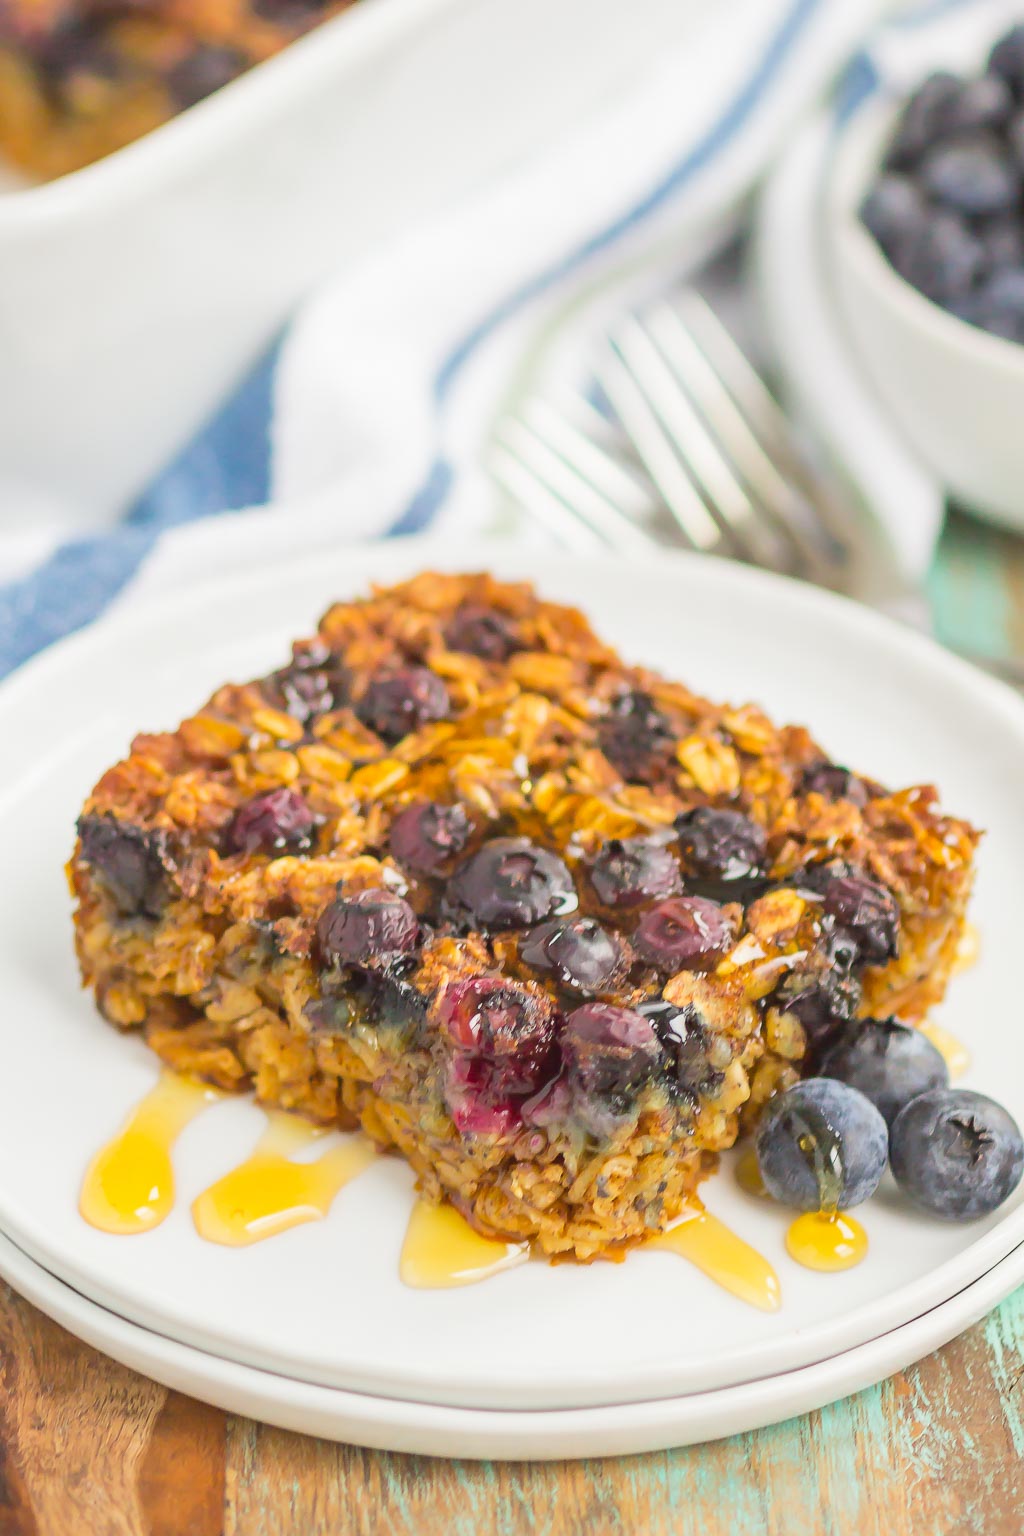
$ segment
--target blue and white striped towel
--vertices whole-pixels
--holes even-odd
[[[52,641],[90,622],[115,603],[133,602],[202,574],[257,565],[341,542],[431,529],[447,539],[494,530],[498,508],[479,463],[489,429],[556,325],[571,333],[570,317],[657,282],[707,253],[803,113],[822,93],[859,44],[881,0],[732,0],[694,12],[700,22],[685,53],[656,61],[641,93],[620,102],[450,216],[417,229],[315,294],[237,394],[115,529],[46,549],[32,536],[0,553],[0,676]]]

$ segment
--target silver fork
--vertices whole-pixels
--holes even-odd
[[[556,401],[535,395],[498,427],[489,468],[502,488],[561,543],[578,550],[644,553],[670,542],[695,551],[726,556],[852,593],[869,569],[873,577],[873,600],[895,597],[895,584],[878,580],[885,553],[876,548],[867,553],[854,535],[862,519],[832,486],[810,468],[786,417],[761,378],[703,298],[690,290],[623,319],[608,336],[595,365],[596,382],[607,412],[577,392],[563,391]],[[1016,686],[1024,686],[1024,665],[970,654],[967,658]],[[903,590],[894,609],[921,628],[928,626],[925,597]]]

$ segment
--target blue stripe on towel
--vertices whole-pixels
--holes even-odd
[[[277,348],[142,498],[117,530],[63,546],[31,575],[0,588],[0,677],[44,646],[94,620],[127,583],[165,529],[205,516],[266,500],[268,492],[272,381]],[[773,77],[820,6],[823,0],[796,0],[749,77],[703,139],[637,204],[551,267],[531,278],[485,317],[452,348],[435,376],[434,391],[439,412],[456,377],[477,348],[505,319],[650,215],[710,162],[736,135],[762,98]],[[393,534],[417,533],[429,525],[446,496],[452,471],[440,456],[432,463],[416,493],[390,529]]]

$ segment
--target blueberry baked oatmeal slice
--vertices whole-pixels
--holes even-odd
[[[408,1159],[429,1199],[449,1199],[482,1232],[533,1241],[542,1252],[585,1259],[618,1252],[665,1227],[772,1095],[793,1083],[850,1020],[896,1012],[912,1020],[943,994],[961,934],[977,833],[941,812],[928,786],[892,792],[831,762],[802,727],[776,728],[757,707],[716,705],[649,671],[625,665],[575,610],[541,601],[527,585],[428,573],[359,601],[335,605],[282,669],[252,683],[226,686],[172,734],[142,735],[87,799],[70,868],[81,974],[111,1023],[140,1032],[168,1065],[326,1122],[364,1130]]]

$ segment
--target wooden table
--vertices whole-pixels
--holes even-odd
[[[0,1287],[0,1536],[322,1536],[516,1536],[520,1533],[737,1536],[961,1536],[1019,1536],[1024,1527],[1024,1289],[960,1339],[906,1372],[820,1412],[719,1443],[655,1455],[576,1463],[487,1465],[383,1454],[313,1440],[236,1418],[156,1386],[78,1343],[5,1287]],[[944,638],[980,649],[1024,654],[1024,544],[955,520],[945,538],[932,587]]]

